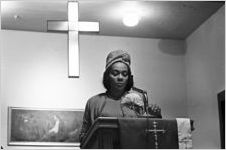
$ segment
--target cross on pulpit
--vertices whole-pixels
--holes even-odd
[[[68,21],[52,21],[50,20],[47,22],[48,26],[47,24],[48,31],[68,31],[68,72],[69,78],[78,77],[79,77],[79,69],[80,71],[79,64],[79,44],[78,33],[79,31],[88,32],[98,32],[99,30],[99,22],[79,22],[78,19],[78,2],[76,1],[69,1],[68,4]]]
[[[163,133],[165,133],[165,130],[163,129],[157,129],[157,123],[154,119],[153,124],[154,129],[146,129],[145,132],[148,133],[153,132],[154,133],[155,141],[155,148],[158,149],[158,138],[157,134],[158,132]]]

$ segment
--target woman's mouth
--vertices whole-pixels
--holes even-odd
[[[120,87],[125,85],[123,84],[125,83],[117,83],[117,86],[121,86]]]

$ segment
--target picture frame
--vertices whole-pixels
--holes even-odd
[[[79,139],[79,134],[81,129],[84,111],[83,109],[48,109],[36,108],[14,107],[8,107],[8,145],[11,146],[63,146],[78,147],[80,146]]]

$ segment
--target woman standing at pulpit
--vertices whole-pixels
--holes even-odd
[[[103,77],[103,84],[107,92],[96,95],[92,97],[88,100],[85,108],[85,112],[83,118],[83,123],[80,135],[80,142],[86,134],[88,130],[94,122],[98,117],[140,117],[147,114],[145,112],[145,105],[144,101],[145,97],[139,90],[135,90],[138,88],[133,88],[133,84],[134,84],[130,66],[131,60],[130,55],[125,51],[121,50],[117,50],[109,53],[106,60],[106,64],[105,71]],[[148,113],[153,117],[157,118],[161,118],[161,109],[156,105],[150,105],[148,108]]]

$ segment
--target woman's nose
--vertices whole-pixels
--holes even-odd
[[[118,80],[121,81],[123,80],[123,78],[122,74],[119,74],[118,76]]]

